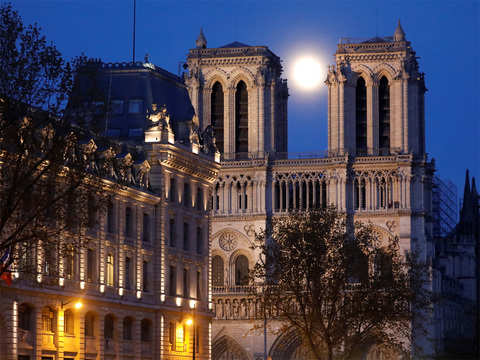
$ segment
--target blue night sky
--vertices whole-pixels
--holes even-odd
[[[454,181],[458,188],[460,198],[463,193],[464,172],[467,167],[478,178],[480,174],[480,74],[479,70],[480,60],[480,0],[434,1],[291,1],[255,0],[233,1],[137,0],[137,60],[142,60],[146,52],[150,54],[151,62],[176,74],[179,62],[185,60],[188,49],[193,47],[200,27],[203,27],[209,47],[218,47],[234,41],[239,41],[251,45],[265,45],[282,58],[290,88],[289,109],[289,152],[323,152],[327,147],[327,91],[324,85],[318,90],[308,93],[295,87],[289,72],[295,59],[304,54],[311,54],[321,58],[325,66],[333,62],[333,57],[339,37],[357,37],[392,36],[398,19],[419,58],[420,68],[426,75],[426,137],[428,154],[435,158],[439,176]],[[133,0],[14,0],[13,4],[27,23],[38,22],[48,39],[54,42],[67,59],[82,54],[108,62],[131,61],[132,48]]]

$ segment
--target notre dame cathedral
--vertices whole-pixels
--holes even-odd
[[[251,250],[255,232],[265,227],[270,218],[291,212],[323,207],[330,204],[362,221],[373,223],[380,237],[399,236],[402,252],[416,248],[427,262],[432,255],[432,224],[429,218],[434,163],[428,159],[425,150],[424,74],[420,72],[416,54],[399,23],[393,35],[362,40],[341,39],[335,54],[335,64],[329,67],[326,82],[328,89],[328,153],[322,158],[288,158],[287,105],[288,93],[287,80],[283,79],[280,59],[267,46],[251,46],[237,42],[216,48],[210,48],[202,31],[187,58],[188,72],[186,82],[191,100],[201,128],[213,126],[217,146],[222,155],[222,167],[214,186],[212,200],[213,212],[211,228],[211,278],[215,316],[212,334],[212,359],[264,359],[264,335],[250,331],[258,309],[246,293],[247,275],[256,262],[258,254]],[[302,359],[299,337],[293,332],[278,336],[268,331],[266,335],[266,352],[274,359]],[[365,354],[366,359],[383,359],[374,347]]]

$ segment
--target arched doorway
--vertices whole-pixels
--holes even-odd
[[[225,335],[215,340],[212,346],[212,360],[250,360],[246,352],[241,345],[237,343],[234,339]]]

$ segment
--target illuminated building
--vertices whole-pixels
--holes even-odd
[[[111,204],[104,214],[98,214],[98,224],[86,231],[88,247],[63,258],[44,253],[40,247],[25,260],[34,262],[35,274],[17,273],[12,286],[0,285],[0,332],[0,359],[43,359],[190,359],[195,349],[197,359],[210,359],[211,297],[209,280],[210,253],[208,211],[209,192],[219,170],[219,164],[215,160],[215,147],[205,134],[196,133],[196,121],[188,105],[188,94],[182,82],[175,76],[148,64],[105,64],[94,62],[86,65],[94,67],[100,79],[122,83],[109,92],[114,104],[107,133],[121,143],[122,152],[97,147],[94,139],[87,139],[92,148],[96,148],[95,166],[108,166],[109,179],[105,179],[105,191],[109,191],[109,184],[117,179],[126,185],[114,190]],[[144,84],[138,87],[142,93],[135,93],[132,84],[150,78],[150,91],[147,95]],[[116,133],[115,125],[127,125]],[[196,345],[194,350],[193,333],[195,328]],[[186,325],[189,319],[194,319],[193,325]],[[65,239],[73,235],[65,231]],[[84,306],[76,305],[79,299]]]

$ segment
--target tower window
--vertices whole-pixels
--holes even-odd
[[[213,128],[216,140],[216,144],[219,151],[222,153],[224,152],[224,95],[222,85],[217,81],[213,86],[211,96],[211,125]]]
[[[247,88],[245,82],[240,81],[236,87],[235,100],[235,112],[236,148],[236,153],[248,153],[248,93]]]
[[[388,81],[386,77],[382,77],[380,81],[379,90],[379,147],[382,154],[388,154],[390,146],[390,99],[389,86]]]
[[[248,260],[246,256],[242,255],[238,256],[235,262],[235,285],[247,285],[248,283],[249,277],[248,279],[249,273]]]
[[[366,87],[365,80],[361,77],[357,80],[356,93],[356,150],[357,154],[365,154],[367,147],[367,104]]]

